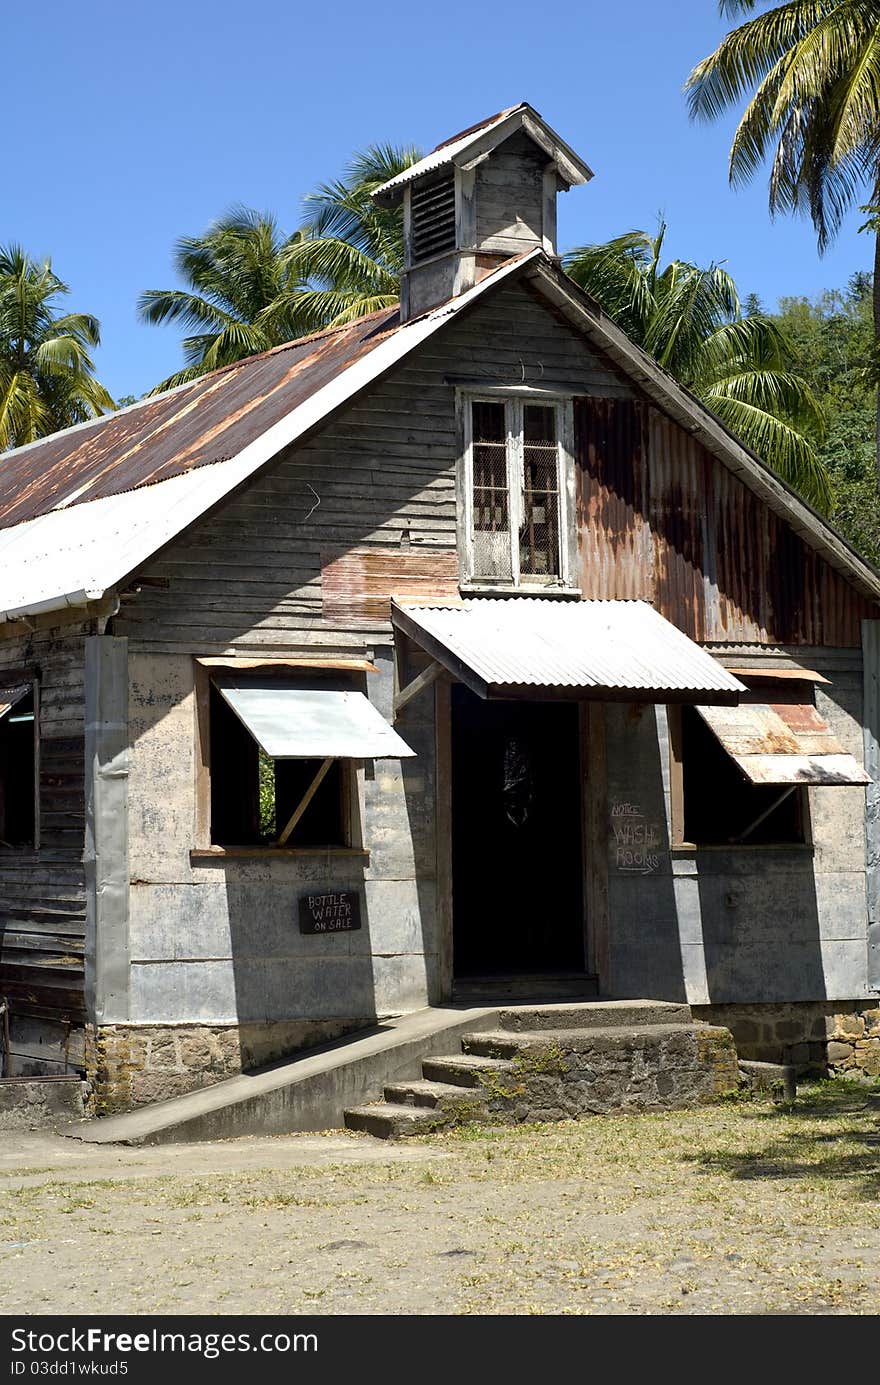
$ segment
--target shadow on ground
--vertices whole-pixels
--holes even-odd
[[[867,1086],[839,1078],[802,1087],[796,1101],[750,1114],[744,1109],[742,1149],[735,1151],[705,1150],[687,1157],[709,1171],[723,1172],[739,1180],[803,1179],[817,1185],[834,1179],[850,1185],[845,1191],[854,1198],[875,1201],[880,1197],[880,1081]]]

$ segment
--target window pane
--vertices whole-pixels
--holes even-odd
[[[473,544],[475,577],[512,577],[505,412],[504,403],[474,402],[472,406],[473,464]]]
[[[556,410],[549,406],[528,405],[524,408],[523,467],[523,521],[520,533],[520,569],[522,574],[552,577],[559,576],[559,473]]]

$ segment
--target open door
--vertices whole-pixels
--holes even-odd
[[[576,702],[483,701],[460,684],[452,689],[452,829],[454,974],[457,978],[584,971],[583,860],[580,790],[579,720]]]

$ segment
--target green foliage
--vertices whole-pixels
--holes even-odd
[[[260,746],[258,757],[259,809],[260,837],[268,842],[274,841],[277,836],[274,762]]]
[[[752,297],[743,313],[733,278],[717,263],[704,268],[678,260],[660,263],[667,225],[661,222],[656,235],[634,230],[603,244],[584,246],[569,253],[564,260],[566,271],[614,318],[627,334],[718,415],[744,442],[823,513],[833,504],[829,476],[815,450],[823,431],[823,412],[803,375],[791,369],[790,347],[778,323],[760,310],[760,303]]]
[[[769,195],[770,211],[804,213],[812,219],[822,249],[833,238],[861,190],[876,191],[880,156],[880,0],[791,0],[765,9],[735,29],[691,72],[686,85],[692,117],[713,120],[746,96],[749,100],[736,130],[729,158],[729,175],[733,184],[746,183],[770,160]],[[721,0],[721,13],[731,15],[754,12],[756,0]]]
[[[99,320],[85,313],[57,314],[56,302],[71,290],[53,272],[50,260],[34,261],[17,245],[0,248],[0,451],[21,445],[116,408],[107,390],[95,378],[91,349],[100,343]]]
[[[804,297],[782,298],[775,319],[791,345],[791,368],[808,381],[827,418],[826,436],[819,446],[819,459],[831,475],[834,498],[830,519],[859,551],[875,564],[880,564],[880,501],[876,481],[874,371],[874,335],[872,313],[872,280],[869,274],[855,274],[844,291],[827,291],[811,300]]]
[[[190,333],[182,341],[186,367],[157,386],[153,393],[193,380],[208,372],[266,350],[310,331],[312,320],[298,297],[302,285],[285,257],[302,238],[301,231],[284,237],[272,216],[236,206],[201,236],[180,238],[175,247],[174,264],[187,289],[148,289],[139,296],[138,311],[142,320],[151,324],[178,323]]]
[[[383,209],[372,200],[371,192],[422,158],[416,147],[371,146],[353,156],[342,179],[320,186],[305,199],[306,216],[301,239],[285,251],[284,259],[290,275],[306,284],[306,290],[297,295],[298,310],[308,318],[312,330],[343,324],[397,303],[403,258],[402,214],[399,206]]]

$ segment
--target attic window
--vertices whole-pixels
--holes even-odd
[[[504,397],[464,399],[465,454],[463,459],[466,533],[463,546],[465,582],[496,587],[568,588],[574,576],[569,532],[571,453],[569,444],[571,401]]]
[[[439,255],[454,249],[456,240],[455,219],[455,189],[454,176],[449,176],[441,181],[413,186],[411,194],[411,258],[414,263]]]

